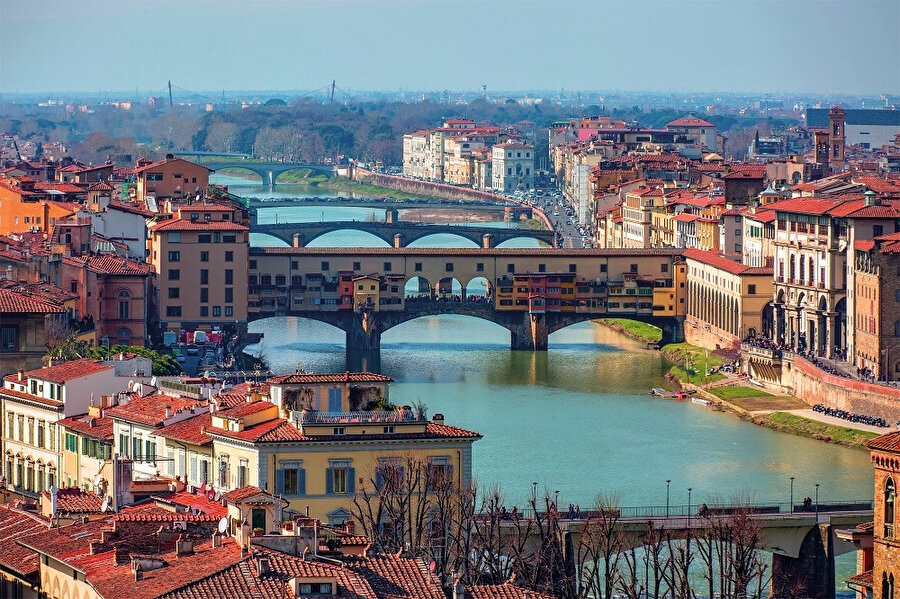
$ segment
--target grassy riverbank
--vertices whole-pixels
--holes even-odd
[[[662,331],[658,328],[649,324],[638,321],[620,318],[602,318],[595,321],[630,338],[643,343],[652,344],[658,343],[662,337]]]
[[[723,365],[724,361],[721,357],[704,348],[682,342],[664,345],[660,351],[670,360],[675,363],[668,373],[683,383],[688,383],[694,385],[700,385],[718,381],[726,378],[721,374],[706,375],[707,370]]]
[[[709,390],[709,392],[719,398],[728,400],[748,398],[769,397],[773,397],[773,395],[760,389],[751,387],[739,386],[721,386]]]
[[[865,442],[878,436],[876,433],[823,423],[785,412],[773,412],[768,414],[752,416],[752,421],[757,424],[775,430],[818,440],[859,448],[864,448]]]

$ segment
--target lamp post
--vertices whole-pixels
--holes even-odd
[[[555,490],[554,495],[555,495],[554,500],[554,505],[557,510],[558,510],[558,502],[559,490]]]
[[[686,490],[688,490],[688,515],[689,519],[690,519],[692,515],[691,506],[691,498],[692,488],[690,487]]]
[[[666,482],[666,510],[665,514],[667,519],[669,516],[669,495],[671,479],[667,479]]]
[[[819,490],[820,484],[816,482],[815,487],[815,506],[816,522],[818,522],[819,504]]]
[[[535,510],[536,508],[536,491],[538,483],[536,481],[532,482],[532,502],[535,506]]]
[[[791,475],[790,480],[790,512],[793,513],[794,511],[794,502],[793,504],[794,498],[793,500],[794,494],[794,483],[795,477]]]

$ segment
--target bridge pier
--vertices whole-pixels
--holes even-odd
[[[511,349],[525,351],[546,351],[548,347],[548,330],[546,320],[546,316],[542,314],[530,314],[526,313],[522,315],[522,320],[514,327],[510,330],[511,334]]]
[[[772,554],[772,579],[770,596],[774,599],[801,597],[812,599],[834,599],[836,594],[835,575],[835,562],[832,524],[819,524],[810,530],[802,542],[799,554],[796,558],[779,554]]]
[[[672,343],[679,343],[684,342],[685,338],[684,331],[684,317],[677,317],[663,319],[658,325],[662,332],[662,337],[660,342],[660,346]]]
[[[348,355],[352,352],[371,352],[380,350],[380,341],[381,331],[377,314],[373,309],[363,308],[358,312],[348,313],[349,322],[345,328],[346,336],[346,348]]]

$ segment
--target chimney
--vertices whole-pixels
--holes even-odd
[[[212,534],[211,548],[217,548],[221,546],[222,544],[222,535],[217,532]]]
[[[256,561],[257,569],[258,576],[261,578],[270,572],[269,562],[269,556],[265,555],[258,556]]]
[[[55,516],[57,512],[57,499],[58,489],[56,486],[52,486],[50,490],[51,500],[51,516]]]
[[[17,370],[17,379],[19,382],[23,381],[24,375],[24,370],[20,368],[20,369]]]
[[[134,578],[136,582],[139,582],[143,580],[143,571],[139,569],[135,569],[134,572]]]
[[[345,523],[345,531],[350,534],[354,534],[355,532],[355,521],[353,520],[347,520]]]
[[[864,192],[864,202],[866,206],[875,206],[880,204],[874,191],[870,189]]]
[[[457,577],[454,582],[452,595],[453,599],[465,599],[465,587],[462,581],[462,577]]]
[[[165,408],[165,418],[167,419],[172,417],[172,408],[170,405],[166,405]]]
[[[193,554],[194,545],[192,540],[183,539],[180,535],[175,544],[176,554],[177,557]]]
[[[441,413],[435,413],[433,416],[433,422],[436,424],[441,424],[441,426],[444,422],[444,415]]]

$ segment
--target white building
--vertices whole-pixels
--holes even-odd
[[[493,189],[497,191],[506,192],[516,190],[520,185],[526,189],[534,188],[534,149],[533,145],[517,142],[508,142],[492,147],[492,167]]]
[[[99,401],[100,397],[124,391],[133,377],[117,375],[114,363],[90,359],[78,359],[27,372],[21,371],[4,377],[0,397],[4,414],[3,431],[4,473],[7,487],[28,495],[34,496],[58,484],[62,454],[61,431],[56,422],[65,418],[86,413],[93,399]],[[123,358],[124,367],[128,372],[150,375],[150,359],[138,357]]]
[[[880,148],[885,145],[892,144],[896,135],[900,133],[900,111],[887,109],[845,109],[844,138],[847,145],[857,145],[867,148]],[[807,127],[817,129],[830,129],[830,124],[828,116],[829,108],[808,108],[806,112],[806,121]]]

